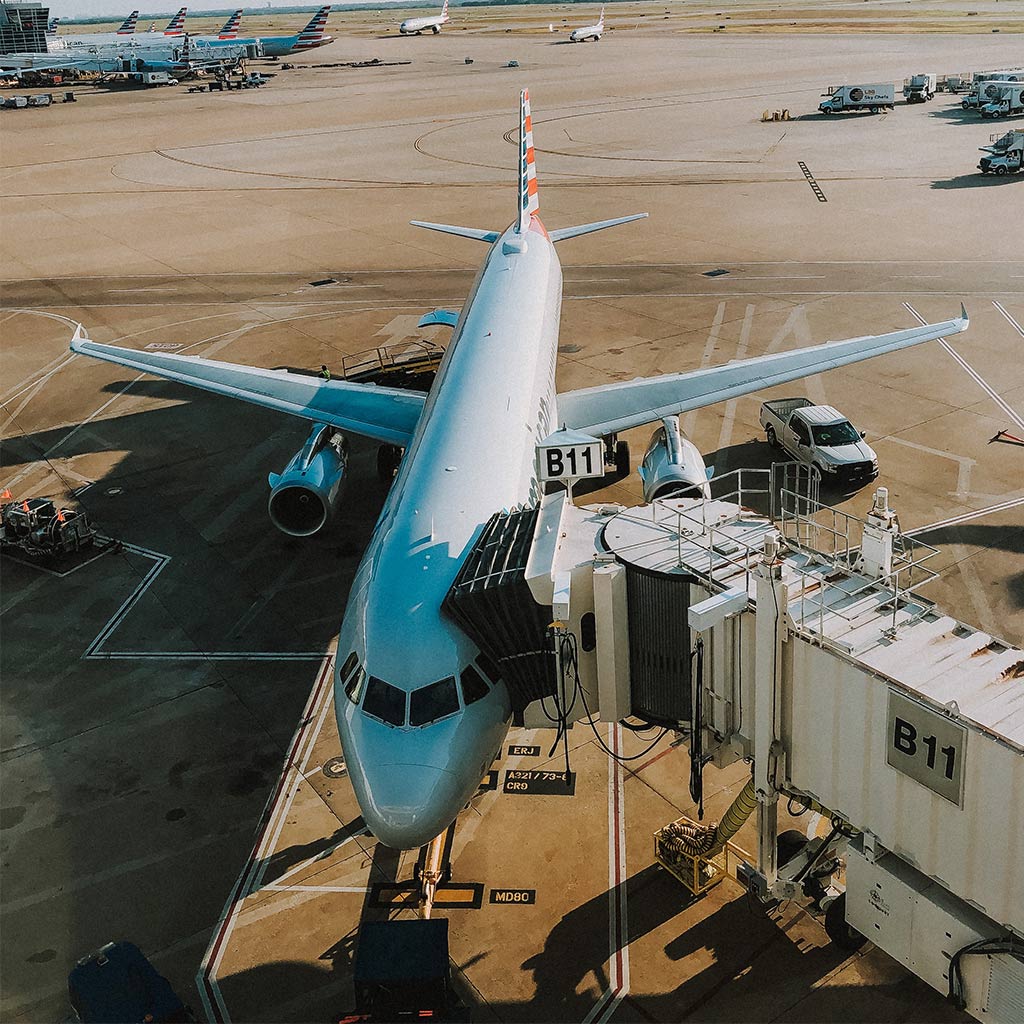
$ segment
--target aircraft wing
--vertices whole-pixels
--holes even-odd
[[[90,341],[80,324],[70,344],[72,351],[221,395],[236,398],[267,408],[338,427],[342,430],[398,446],[408,446],[426,398],[423,393],[311,376],[279,370],[270,370],[182,355],[142,352]]]
[[[560,394],[557,398],[558,420],[568,428],[600,436],[652,422],[667,416],[707,406],[883,354],[896,351],[963,331],[969,323],[966,309],[962,307],[962,315],[954,319],[877,336],[868,336],[740,360],[721,366],[687,372],[606,384]]]

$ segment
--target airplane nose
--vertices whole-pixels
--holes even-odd
[[[371,832],[386,846],[403,850],[413,849],[427,844],[446,828],[458,813],[457,777],[452,773],[435,767],[416,764],[382,764],[365,771],[370,807],[364,807],[364,817]]]

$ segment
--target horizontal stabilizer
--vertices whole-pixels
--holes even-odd
[[[450,225],[416,221],[410,221],[412,225],[439,232],[473,239],[491,244],[501,236],[499,232]]]
[[[549,238],[553,243],[587,234],[648,217],[647,212],[633,215],[566,228],[558,229],[549,231]]]
[[[422,328],[430,326],[441,325],[454,328],[457,325],[459,314],[448,310],[437,309],[423,316],[417,324],[417,328]]]

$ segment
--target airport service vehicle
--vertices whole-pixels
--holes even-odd
[[[938,81],[938,86],[939,90],[957,94],[966,89],[969,89],[973,81],[973,74],[968,72],[966,73],[948,75]]]
[[[339,635],[335,673],[335,711],[352,785],[367,827],[384,844],[404,850],[427,845],[448,828],[474,793],[505,739],[513,711],[504,662],[495,664],[444,609],[465,560],[497,511],[537,505],[542,494],[536,446],[560,428],[595,439],[615,439],[619,432],[835,368],[960,332],[968,327],[966,311],[946,322],[749,358],[722,365],[557,393],[555,383],[563,279],[556,246],[571,239],[643,218],[643,213],[558,229],[541,223],[529,91],[520,96],[515,218],[504,231],[415,221],[413,225],[485,244],[488,252],[460,314],[437,310],[426,319],[453,327],[429,393],[91,342],[80,325],[71,342],[72,351],[296,416],[318,433],[326,428],[404,449],[378,523],[355,574]],[[340,460],[324,445],[317,453],[337,468]],[[317,488],[309,488],[310,502],[331,500]],[[303,527],[300,521],[283,523],[291,533]]]
[[[883,83],[879,84],[855,85],[830,87],[827,93],[823,94],[826,98],[819,105],[819,110],[823,115],[854,110],[868,110],[872,113],[894,108],[895,88],[893,84]]]
[[[989,155],[981,157],[978,167],[983,174],[993,173],[1000,176],[1018,173],[1024,164],[1024,132],[1011,132],[994,142],[992,146],[982,148],[982,152]]]
[[[448,0],[444,0],[440,14],[431,16],[409,18],[402,22],[399,27],[400,34],[405,35],[413,34],[418,35],[429,29],[434,34],[438,34],[442,26],[449,21],[448,8]]]
[[[573,43],[580,42],[584,42],[588,40],[600,41],[604,30],[604,7],[602,7],[598,21],[595,24],[574,29],[569,36],[569,41]]]
[[[659,498],[711,498],[709,481],[714,471],[708,469],[697,447],[681,432],[678,416],[667,416],[652,435],[642,463],[638,471],[643,485],[644,500],[649,503]]]
[[[79,960],[68,976],[68,992],[78,1020],[85,1024],[102,1024],[106,1021],[152,1021],[156,1024],[172,1024],[179,1021],[195,1021],[192,1012],[176,995],[169,981],[159,973],[134,942],[108,942],[105,946]]]
[[[259,47],[262,51],[261,55],[270,58],[286,56],[327,45],[333,41],[333,37],[325,33],[327,20],[331,10],[331,5],[326,5],[321,7],[303,29],[296,34],[284,36],[249,37],[230,34],[232,22],[236,28],[241,16],[240,11],[231,17],[217,36],[192,37],[210,47],[246,45]]]
[[[995,83],[1024,81],[1024,69],[1008,69],[1003,71],[977,72],[973,74],[973,80],[969,90],[961,102],[962,108],[966,110],[979,108],[989,101],[995,94]]]
[[[979,108],[982,118],[998,118],[1024,113],[1024,82],[989,82],[987,88],[989,101]]]
[[[791,398],[764,402],[761,407],[760,420],[770,445],[784,449],[799,461],[817,468],[824,480],[836,482],[866,482],[878,475],[877,455],[863,440],[864,435],[856,430],[845,416],[833,407],[815,405],[805,398]]]
[[[937,90],[937,75],[933,73],[921,73],[904,80],[903,89],[903,94],[907,103],[916,103],[930,101],[934,96]]]

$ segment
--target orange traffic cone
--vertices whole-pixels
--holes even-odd
[[[5,488],[0,496],[0,500],[12,500],[13,496],[11,492],[8,488]]]

